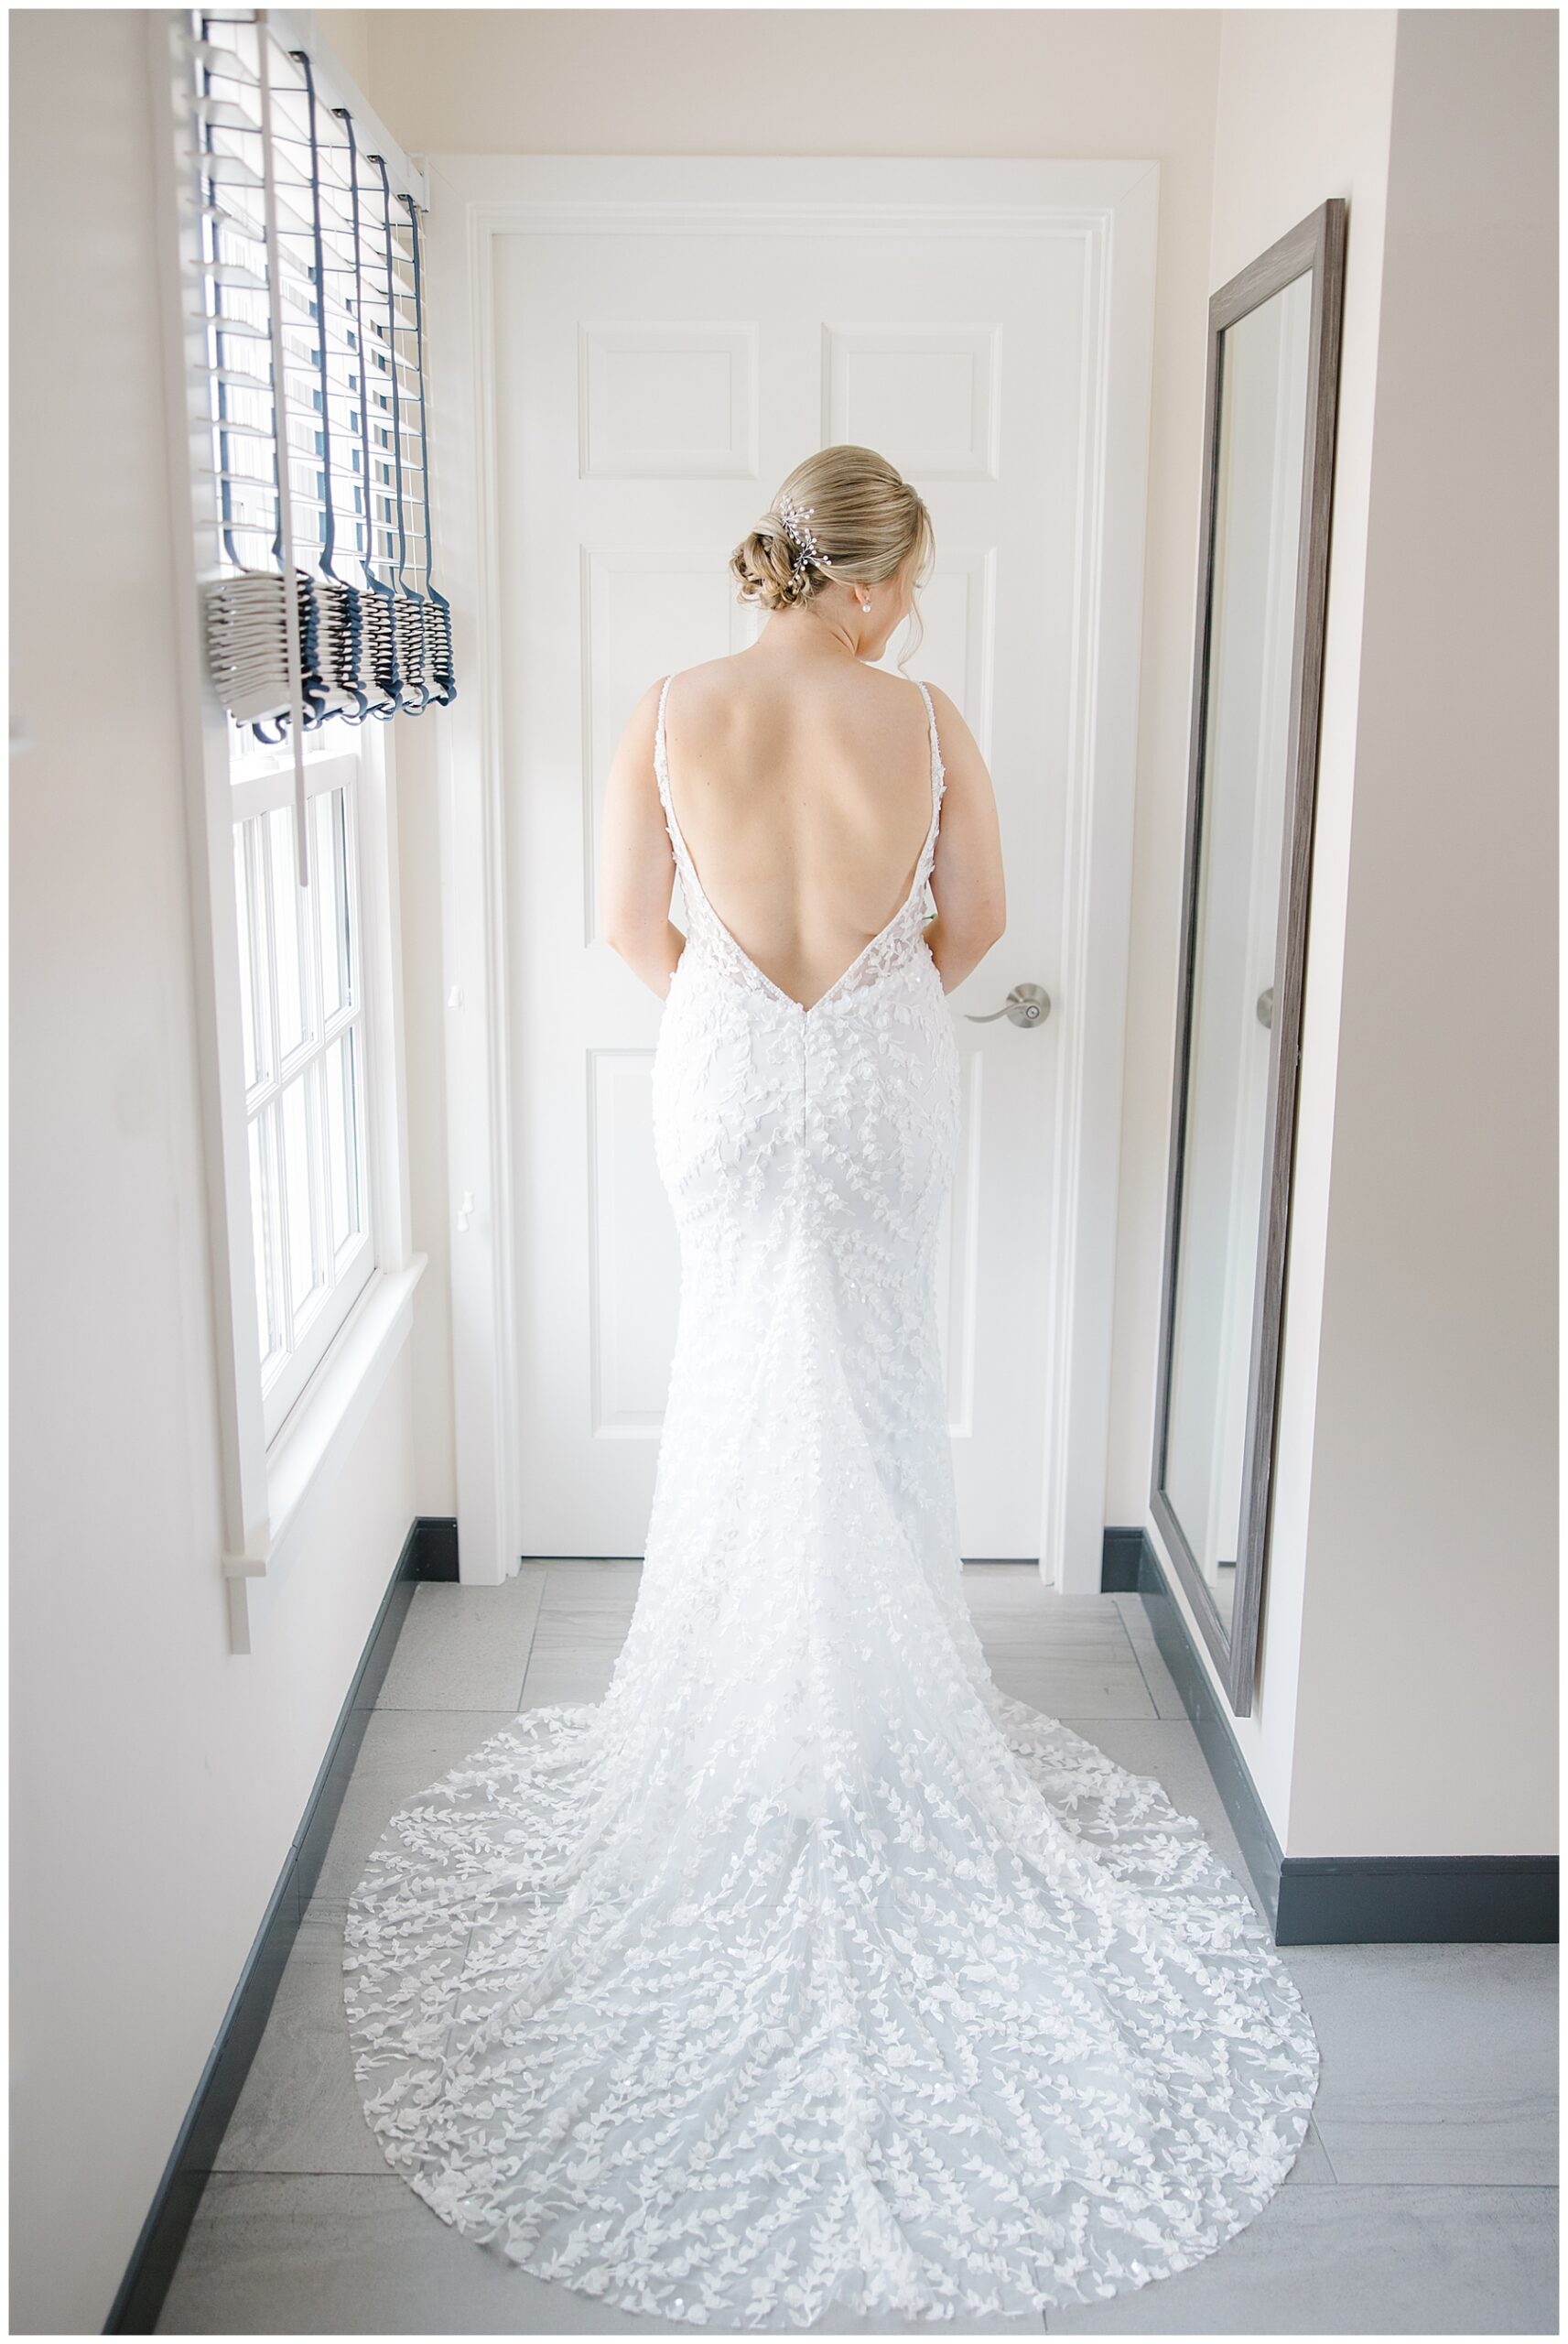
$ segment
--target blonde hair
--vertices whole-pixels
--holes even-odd
[[[919,494],[877,450],[853,444],[838,444],[810,454],[783,482],[772,506],[733,552],[728,566],[740,589],[738,599],[772,611],[809,602],[834,576],[871,584],[892,579],[918,547],[922,572],[916,585],[926,583],[935,553],[935,536],[929,510]],[[788,500],[809,515],[806,526],[818,550],[806,554],[789,534],[778,507]],[[923,628],[917,606],[911,605],[914,630],[898,664],[902,667],[922,637]]]

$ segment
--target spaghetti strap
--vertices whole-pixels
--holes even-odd
[[[665,676],[659,698],[654,735],[654,769],[661,801],[668,825],[671,816],[665,740],[665,703],[670,684],[674,678],[673,673]]]
[[[928,721],[934,805],[938,806],[945,787],[945,765],[941,753],[934,706],[928,688],[923,680],[914,679],[925,703]]]
[[[934,706],[929,690],[924,680],[914,679],[925,702],[928,722],[930,745],[932,808],[927,838],[921,860],[917,888],[923,890],[933,867],[940,826],[940,812],[946,785],[945,765],[941,753]]]
[[[938,797],[945,781],[945,765],[941,752],[934,705],[928,687],[924,680],[916,679],[918,689],[925,702],[927,715],[934,781],[936,785]]]

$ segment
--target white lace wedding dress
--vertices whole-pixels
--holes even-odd
[[[1001,1694],[989,1676],[963,1598],[935,1312],[935,1246],[956,1152],[958,1099],[953,1019],[921,931],[944,783],[930,696],[931,828],[907,902],[823,997],[804,1008],[756,968],[708,905],[669,798],[660,697],[656,772],[690,924],[661,1023],[653,1075],[657,1156],[680,1232],[681,1307],[640,1596],[603,1703],[525,1711],[391,1819],[349,1907],[346,2007],[364,2111],[390,2163],[455,2230],[540,2274],[622,2307],[728,2330],[831,2325],[834,2316],[967,2321],[1103,2298],[1183,2269],[1231,2237],[1281,2184],[1303,2142],[1318,2068],[1313,2030],[1260,1916],[1189,1817],[1066,1727]]]

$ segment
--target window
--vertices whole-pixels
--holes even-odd
[[[301,1529],[407,1334],[424,1256],[412,1251],[408,1202],[392,727],[384,719],[445,704],[454,694],[447,605],[430,581],[417,216],[425,183],[324,51],[297,45],[311,18],[240,10],[229,16],[148,11],[164,230],[162,256],[170,463],[189,492],[189,529],[175,531],[185,602],[186,757],[223,1467],[223,1572],[232,1651],[248,1653],[277,1579],[302,1547]]]
[[[275,1437],[375,1266],[366,1109],[367,1052],[358,866],[358,756],[342,754],[307,761],[310,885],[299,887],[295,870],[294,776],[289,765],[247,775],[243,759],[235,764],[233,853],[246,1130],[260,1367],[266,1437]]]

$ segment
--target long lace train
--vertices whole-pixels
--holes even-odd
[[[943,790],[934,716],[932,830],[910,900],[824,1000],[804,1010],[756,969],[707,905],[669,799],[661,703],[658,776],[691,923],[654,1062],[655,1143],[682,1239],[681,1309],[639,1600],[604,1702],[524,1712],[391,1818],[349,1907],[344,1993],[364,2111],[390,2163],[458,2230],[535,2272],[622,2306],[716,2328],[806,2328],[838,2314],[968,2320],[1097,2300],[1184,2268],[1231,2237],[1282,2183],[1304,2136],[1318,2067],[1311,2024],[1262,1920],[1191,1818],[1073,1731],[1003,1695],[991,1678],[963,1597],[934,1295],[936,1228],[957,1148],[957,1084],[954,1028],[920,927]]]

